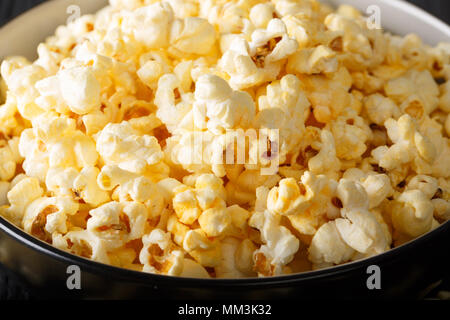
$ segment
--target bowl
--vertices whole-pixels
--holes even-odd
[[[329,298],[350,299],[375,298],[387,299],[394,298],[420,298],[450,271],[450,222],[444,223],[434,230],[410,242],[379,255],[327,269],[267,278],[233,279],[199,279],[162,276],[118,268],[88,260],[62,251],[27,234],[4,219],[0,216],[0,264],[4,266],[7,276],[14,280],[15,285],[27,291],[27,295],[36,298],[97,298],[120,299],[124,298],[153,299],[299,299]],[[37,45],[53,32],[58,25],[65,23],[71,14],[77,14],[77,8],[68,6],[77,5],[82,14],[94,12],[104,6],[108,1],[72,0],[48,1],[29,11],[0,29],[0,41],[9,45],[0,47],[0,59],[10,55],[22,55],[34,60]],[[434,45],[440,41],[450,41],[450,30],[449,26],[423,11],[403,1],[373,0],[360,0],[334,1],[328,0],[327,3],[334,5],[349,3],[364,12],[369,5],[376,5],[380,7],[382,25],[387,30],[400,35],[415,31],[427,43]],[[69,287],[73,270],[71,266],[80,267],[80,289]],[[381,287],[374,287],[370,285],[374,275],[373,270],[379,271]]]

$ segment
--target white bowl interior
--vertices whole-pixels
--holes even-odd
[[[52,34],[58,25],[65,24],[70,15],[66,10],[72,5],[79,6],[81,14],[93,13],[108,4],[108,0],[54,0],[43,4],[29,11],[11,22],[0,30],[0,40],[4,45],[0,46],[0,60],[6,56],[15,55],[23,55],[30,59],[36,59],[36,46],[48,36]],[[409,33],[417,33],[427,44],[434,45],[441,41],[450,41],[450,27],[441,21],[420,9],[400,0],[320,0],[326,3],[336,6],[344,3],[353,5],[364,13],[371,4],[379,6],[381,14],[381,24],[388,31],[401,35]]]

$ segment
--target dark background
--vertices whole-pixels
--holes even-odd
[[[0,0],[0,26],[19,14],[24,11],[38,4],[47,1],[45,0]],[[417,5],[444,21],[448,24],[450,24],[450,1],[446,0],[408,0],[408,1]]]
[[[0,0],[0,27],[21,13],[47,0]],[[12,273],[11,274],[0,265],[0,300],[5,299],[28,299],[28,294],[27,289],[19,286]],[[450,24],[450,1],[446,0],[409,0],[409,2],[416,4],[442,20],[448,24]],[[434,298],[439,298],[438,292],[441,290],[450,290],[450,279],[444,279],[443,283],[429,294],[427,298],[436,299]]]

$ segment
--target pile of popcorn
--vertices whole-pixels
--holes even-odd
[[[21,57],[10,57],[1,64],[0,149],[0,215],[32,235],[62,250],[103,263],[151,273],[188,277],[234,278],[281,275],[328,267],[379,254],[430,231],[450,219],[450,43],[428,46],[415,35],[396,36],[368,26],[365,16],[346,4],[335,10],[314,0],[110,0],[110,5],[93,15],[86,15],[60,28],[37,48],[38,59],[32,63]],[[217,161],[229,146],[224,138],[229,130],[268,129],[279,129],[278,152],[272,152],[280,165],[275,175],[260,174],[267,162],[227,164]],[[186,146],[195,134],[207,142],[194,150]],[[200,154],[204,155],[194,164],[185,159]],[[245,157],[249,157],[251,143],[244,143]]]

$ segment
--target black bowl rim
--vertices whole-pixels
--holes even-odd
[[[25,245],[33,250],[69,265],[77,265],[83,270],[89,271],[97,275],[106,274],[110,277],[143,284],[155,285],[162,284],[171,284],[183,286],[201,286],[205,287],[230,286],[280,286],[295,282],[308,281],[321,278],[336,277],[355,270],[387,260],[394,260],[400,256],[408,253],[421,242],[422,243],[429,241],[442,233],[449,232],[450,225],[450,221],[445,222],[435,229],[424,234],[419,237],[399,246],[377,255],[328,268],[292,274],[286,275],[268,277],[234,278],[192,278],[172,276],[155,274],[127,269],[105,264],[81,257],[59,249],[27,233],[4,218],[0,216],[0,229],[12,238]]]

